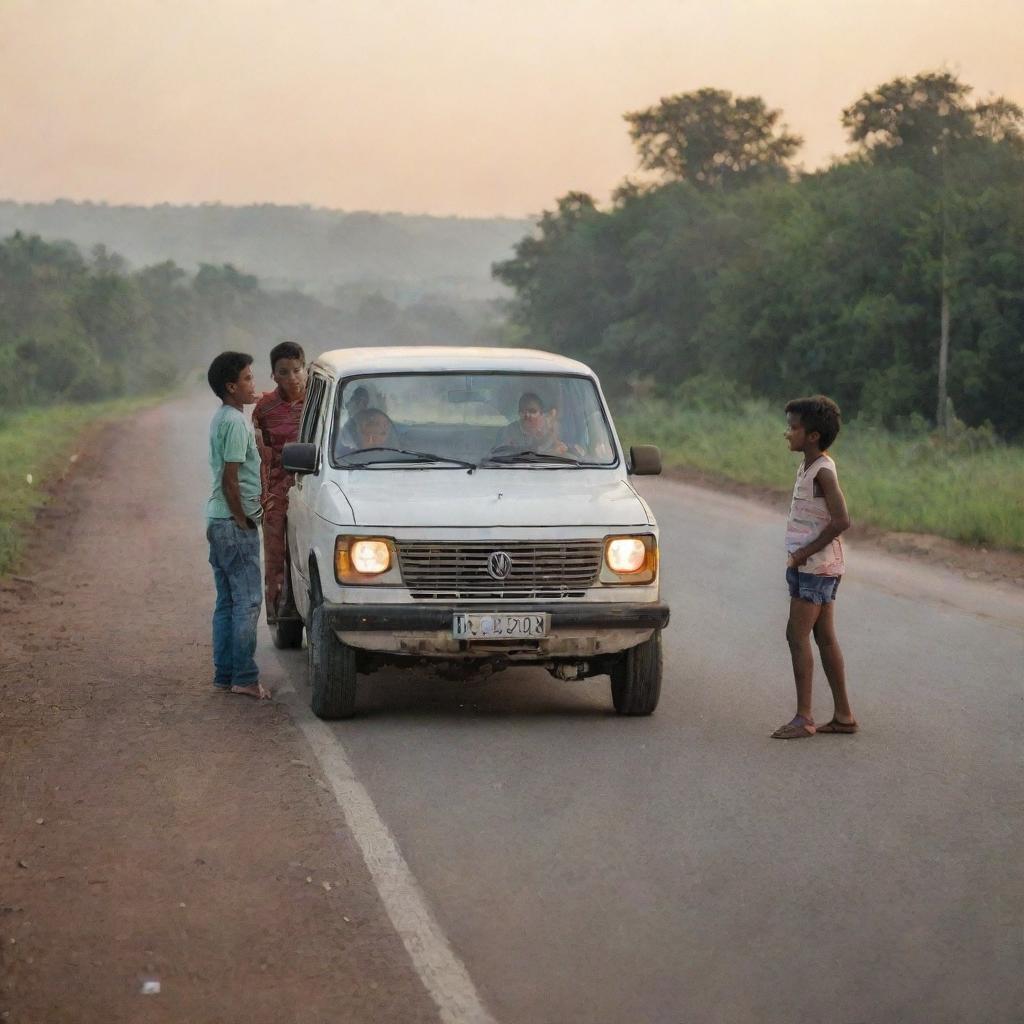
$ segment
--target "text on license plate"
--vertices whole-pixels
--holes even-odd
[[[541,638],[548,636],[550,617],[548,613],[492,614],[484,613],[453,613],[453,637],[457,639]]]

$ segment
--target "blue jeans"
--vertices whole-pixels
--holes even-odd
[[[794,568],[786,568],[786,579],[791,597],[812,603],[822,605],[831,603],[836,600],[837,593],[841,577],[837,576],[818,575],[801,572]]]
[[[216,602],[212,621],[214,674],[214,686],[225,689],[233,686],[250,686],[259,680],[259,672],[254,659],[257,626],[262,600],[262,578],[260,566],[260,542],[258,529],[244,530],[231,519],[215,519],[208,523],[209,560],[213,570],[216,588]]]

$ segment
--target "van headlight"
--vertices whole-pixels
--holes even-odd
[[[399,583],[400,579],[394,542],[390,538],[338,536],[335,545],[335,573],[337,581],[342,584],[369,584]]]
[[[649,534],[628,536],[613,536],[605,538],[603,566],[600,577],[602,583],[619,584],[633,584],[650,583],[656,578],[658,557],[656,538]]]

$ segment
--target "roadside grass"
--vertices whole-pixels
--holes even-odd
[[[889,432],[855,423],[845,425],[832,449],[853,521],[892,531],[933,534],[969,544],[1024,551],[1024,448],[997,443],[987,432],[962,429],[947,441],[926,433]],[[637,443],[658,444],[666,467],[686,467],[744,483],[775,489],[790,494],[798,457],[790,452],[782,436],[786,421],[781,411],[760,400],[737,403],[729,410],[687,407],[681,402],[633,399],[616,412],[617,425],[625,447]]]
[[[22,553],[36,513],[49,499],[51,486],[67,472],[70,463],[76,459],[76,447],[84,430],[90,426],[123,418],[138,409],[159,400],[162,395],[94,403],[57,405],[29,409],[4,416],[0,421],[0,479],[3,483],[3,494],[0,503],[0,576],[11,571]]]

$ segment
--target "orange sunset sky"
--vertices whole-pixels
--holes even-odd
[[[621,115],[670,94],[710,85],[763,96],[807,142],[799,158],[810,169],[845,149],[839,111],[866,89],[891,77],[944,66],[957,72],[982,96],[995,92],[1024,103],[1024,2],[1020,0],[718,0],[329,0],[0,0],[0,197],[39,202],[60,197],[124,203],[303,203],[338,208],[492,216],[535,214],[569,189],[586,189],[602,200],[637,164]]]

